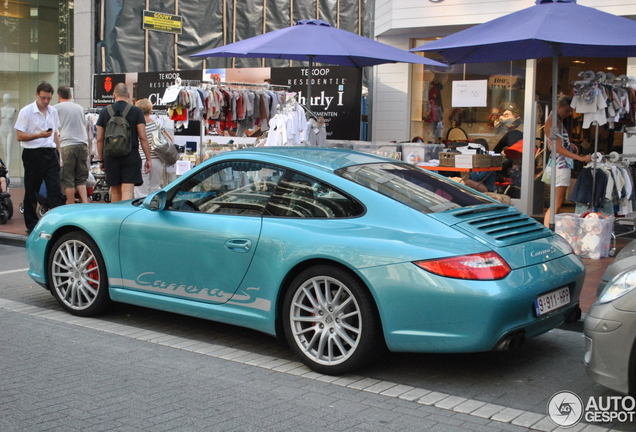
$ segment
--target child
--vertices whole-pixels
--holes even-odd
[[[4,163],[1,158],[0,161],[0,198],[8,198],[11,196],[7,191],[8,181],[7,177],[8,171]]]

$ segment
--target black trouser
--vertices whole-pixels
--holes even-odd
[[[47,203],[49,208],[53,208],[65,204],[66,199],[61,190],[59,155],[55,148],[46,148],[28,149],[24,148],[22,154],[22,158],[24,169],[24,219],[27,230],[32,230],[38,222],[38,216],[36,211],[37,201],[37,195],[41,187],[42,182],[44,181],[47,189]]]

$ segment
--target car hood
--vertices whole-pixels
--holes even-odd
[[[519,268],[544,263],[573,253],[566,241],[532,218],[509,206],[501,205],[487,205],[462,208],[428,215],[443,223],[490,247],[502,256],[512,268]]]

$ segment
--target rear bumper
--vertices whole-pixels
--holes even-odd
[[[584,277],[584,265],[575,255],[568,255],[540,266],[536,266],[515,270],[505,279],[498,281],[471,281],[445,278],[433,275],[409,263],[366,270],[365,276],[374,279],[374,296],[378,305],[387,346],[393,351],[416,352],[473,352],[493,350],[503,337],[521,331],[526,339],[540,335],[560,325],[577,308]],[[566,306],[537,317],[534,310],[534,300],[540,295],[565,286],[570,287],[570,303]],[[376,283],[383,278],[384,284]]]

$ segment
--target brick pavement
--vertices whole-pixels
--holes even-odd
[[[355,375],[333,377],[316,374],[297,362],[286,347],[259,333],[217,323],[125,305],[100,318],[77,318],[63,312],[48,293],[28,280],[19,249],[0,245],[0,254],[8,258],[0,266],[0,372],[0,427],[3,431],[72,430],[232,430],[241,431],[314,430],[499,431],[557,430],[545,414],[545,398],[555,393],[549,388],[574,390],[584,398],[600,390],[581,371],[582,341],[578,333],[555,329],[517,355],[493,356],[487,353],[468,355],[390,355],[384,362]],[[569,431],[602,431],[607,429],[596,425],[581,424]],[[633,425],[615,425],[615,431],[633,430]],[[565,364],[554,361],[562,357]]]

